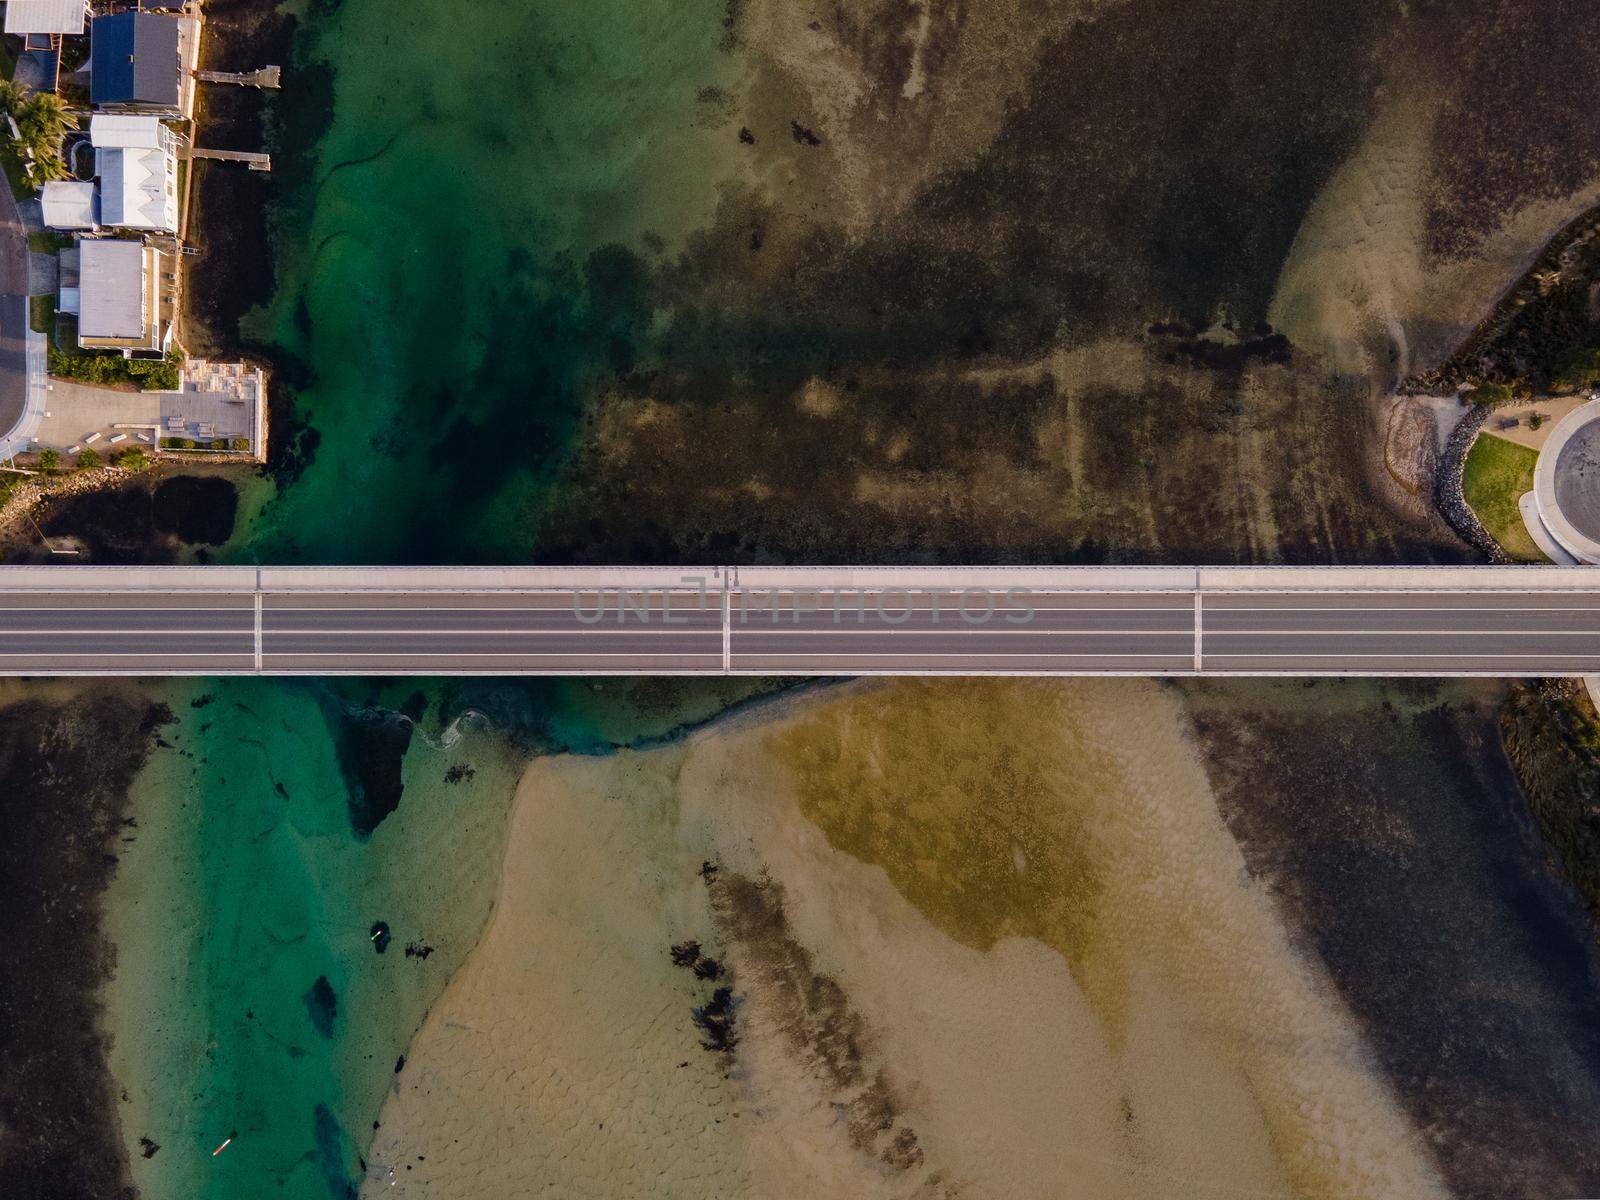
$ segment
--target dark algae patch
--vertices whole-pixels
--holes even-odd
[[[1299,682],[1192,688],[1191,708],[1213,788],[1253,876],[1262,880],[1361,1024],[1380,1064],[1455,1195],[1473,1200],[1592,1195],[1600,1186],[1600,1030],[1593,1013],[1600,972],[1593,932],[1577,899],[1549,867],[1550,853],[1530,820],[1499,736],[1500,684]]]
[[[402,765],[414,731],[414,723],[403,714],[379,708],[342,709],[335,717],[336,727],[335,741],[341,773],[345,783],[350,824],[357,838],[366,839],[388,815],[397,809],[404,789]]]
[[[221,477],[180,475],[164,479],[155,487],[151,498],[153,523],[157,530],[175,535],[180,541],[191,544],[220,545],[228,540],[233,531],[238,501],[237,489],[233,483]]]
[[[1600,932],[1600,723],[1582,686],[1577,680],[1549,680],[1513,685],[1501,713],[1501,731],[1535,821],[1560,860],[1562,871],[1582,895],[1596,929]]]
[[[317,1104],[312,1115],[316,1163],[327,1190],[328,1200],[355,1200],[358,1192],[357,1184],[351,1175],[344,1131],[332,1110],[325,1104]]]
[[[62,497],[45,497],[34,514],[40,528],[51,539],[72,539],[83,548],[82,560],[107,565],[174,562],[185,546],[216,546],[232,537],[239,499],[234,482],[220,476],[164,475],[138,476],[116,486]]]
[[[768,878],[754,878],[720,868],[704,875],[718,927],[737,959],[737,971],[747,995],[739,998],[728,983],[716,988],[709,1003],[694,1011],[707,1050],[730,1051],[737,1046],[735,1015],[742,1002],[760,1006],[800,1062],[805,1062],[823,1099],[843,1121],[851,1147],[878,1160],[889,1170],[906,1171],[922,1164],[925,1155],[914,1130],[904,1121],[903,1104],[886,1067],[880,1064],[871,1032],[839,982],[817,970],[811,953],[794,934],[785,911],[783,887]],[[681,943],[672,950],[677,965],[695,965],[705,958],[694,943]],[[924,1184],[928,1197],[948,1195],[941,1177],[937,1173]]]
[[[303,147],[286,147],[274,156],[272,173],[230,169],[230,164],[194,160],[187,167],[194,175],[188,242],[200,250],[186,265],[187,285],[183,292],[186,340],[191,354],[216,357],[236,355],[243,347],[237,324],[248,309],[269,299],[275,282],[267,216],[274,189],[299,176]],[[296,65],[292,50],[295,19],[271,0],[208,0],[202,54],[207,70],[247,71],[269,62],[286,66],[283,91],[269,94],[241,87],[200,87],[197,118],[204,128],[204,146],[253,152],[276,147],[269,138],[272,110],[326,100]]]
[[[326,976],[319,976],[303,998],[312,1027],[324,1038],[332,1038],[338,1012],[338,1001],[337,994]]]
[[[98,992],[112,969],[112,952],[100,929],[100,897],[118,860],[113,850],[118,836],[131,836],[123,822],[126,790],[149,751],[154,732],[171,718],[167,711],[130,691],[108,689],[61,702],[23,701],[0,708],[0,902],[5,918],[5,958],[0,985],[0,1197],[117,1200],[132,1196],[102,1032]],[[147,1139],[143,1146],[147,1157],[159,1147]]]

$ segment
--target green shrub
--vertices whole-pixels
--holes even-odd
[[[226,451],[229,447],[228,440],[219,438],[212,440],[209,444],[209,448],[214,451]]]
[[[248,452],[250,448],[250,442],[248,438],[242,437],[236,437],[231,440],[231,449],[236,452]]]
[[[1544,418],[1542,414],[1536,412],[1529,415],[1529,425],[1530,429],[1536,431],[1541,427],[1544,422]]]
[[[177,361],[129,359],[115,353],[103,352],[72,353],[53,346],[48,349],[48,369],[50,374],[92,384],[113,386],[135,384],[146,390],[175,390],[179,382]]]
[[[1552,385],[1561,390],[1586,388],[1600,381],[1600,348],[1577,348],[1566,353],[1559,362]]]
[[[127,360],[130,374],[144,390],[175,390],[179,384],[178,365],[170,360],[136,360]]]
[[[38,465],[40,470],[46,473],[52,473],[58,469],[60,464],[60,452],[53,448],[45,448],[38,453]]]
[[[56,320],[55,307],[55,297],[50,295],[29,296],[29,325],[33,331],[49,335],[53,338]]]
[[[110,462],[112,466],[131,472],[139,472],[144,470],[150,465],[148,456],[143,448],[135,446],[114,453],[111,457]]]
[[[1464,402],[1483,407],[1487,407],[1508,402],[1512,399],[1512,390],[1509,385],[1498,383],[1485,383],[1463,391],[1460,396]]]
[[[77,466],[81,469],[99,469],[102,465],[102,459],[98,452],[91,448],[86,448],[77,456]]]

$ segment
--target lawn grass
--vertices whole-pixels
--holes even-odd
[[[1463,473],[1463,495],[1487,531],[1513,560],[1531,562],[1547,561],[1525,527],[1519,508],[1520,497],[1532,489],[1537,452],[1491,434],[1483,434],[1477,438],[1467,456]]]
[[[54,254],[72,243],[69,236],[53,230],[34,230],[28,233],[27,240],[30,250],[38,253]]]
[[[8,141],[0,145],[0,167],[4,172],[14,198],[19,202],[31,198],[36,194],[35,190],[27,180],[25,166],[11,143]]]
[[[50,295],[29,296],[29,323],[32,330],[49,336],[53,341],[55,329],[55,297]]]

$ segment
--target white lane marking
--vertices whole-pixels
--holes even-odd
[[[582,642],[618,636],[658,641],[664,636],[685,635],[709,641],[719,635],[715,628],[695,630],[628,629],[599,631],[398,629],[368,630],[342,629],[279,629],[268,626],[264,631],[266,637],[274,642],[298,638],[359,637],[397,638],[402,637],[457,637],[467,640],[480,640],[487,637],[534,638],[562,638],[567,641]],[[730,640],[744,642],[762,638],[809,639],[814,635],[864,637],[954,636],[961,641],[976,636],[1000,635],[1051,638],[1089,637],[1192,638],[1191,628],[1167,630],[987,630],[982,628],[966,632],[934,630],[732,630]],[[120,630],[97,630],[97,634],[135,632]],[[62,633],[73,631],[19,631],[17,632]],[[157,631],[176,636],[173,630]]]
[[[353,659],[374,658],[450,658],[454,657],[489,658],[570,658],[575,659],[598,658],[663,657],[689,658],[716,657],[716,650],[674,651],[586,651],[580,652],[509,650],[494,651],[416,650],[393,651],[367,650],[354,651],[332,650],[269,649],[265,652],[267,658],[302,657],[341,657]]]
[[[250,659],[249,651],[191,651],[162,649],[158,651],[106,651],[102,650],[68,651],[44,650],[18,651],[0,651],[0,659],[21,658],[49,659],[56,658],[148,658],[165,660],[171,658],[195,658]]]
[[[0,613],[249,613],[245,605],[0,605]]]
[[[1193,637],[1194,641],[1194,670],[1199,674],[1202,670],[1203,620],[1202,615],[1202,594],[1198,587],[1194,595]]]
[[[969,636],[995,634],[1044,636],[1117,635],[1164,637],[1192,636],[1192,621],[1186,620],[1170,629],[1130,628],[1112,629],[1035,628],[1024,625],[993,627],[986,625],[951,625],[932,628],[904,625],[897,626],[820,628],[772,626],[738,626],[735,632],[747,636],[759,635],[789,637],[845,635],[892,636],[899,634]]]
[[[787,651],[747,650],[737,652],[737,657],[771,659],[814,658],[842,661],[853,658],[875,657],[913,660],[933,660],[958,657],[979,659],[986,658],[1004,659],[1016,657],[1062,659],[1119,659],[1142,658],[1167,659],[1188,664],[1191,656],[1186,653],[1134,651],[1093,652],[1073,651],[985,651],[957,650],[934,652],[855,651],[837,655]]]
[[[1338,629],[1274,630],[1251,629],[1247,630],[1221,630],[1213,628],[1211,635],[1215,638],[1295,637],[1325,637],[1348,638],[1367,636],[1392,637],[1458,637],[1509,636],[1527,639],[1557,636],[1600,637],[1600,630],[1574,630],[1566,629],[1544,630],[1510,629],[1502,630],[1480,629],[1445,630],[1431,629],[1409,630]]]
[[[1564,661],[1585,660],[1592,659],[1600,662],[1600,654],[1583,654],[1510,651],[1494,653],[1467,653],[1439,652],[1428,654],[1409,652],[1348,651],[1340,652],[1247,651],[1214,652],[1215,658],[1337,659],[1407,659],[1449,661],[1468,659],[1521,660],[1528,659],[1554,659]]]
[[[1286,603],[1244,605],[1214,604],[1214,611],[1246,613],[1271,612],[1283,613],[1306,612],[1337,612],[1356,615],[1374,612],[1458,612],[1462,613],[1495,612],[1512,612],[1516,613],[1554,611],[1600,613],[1600,604],[1545,603],[1524,605],[1498,604],[1454,604],[1398,605],[1369,604],[1357,605],[1319,605]],[[1210,594],[1214,602],[1222,598],[1214,594]],[[1539,596],[1539,600],[1548,600],[1552,597]]]

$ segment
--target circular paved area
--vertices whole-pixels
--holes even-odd
[[[1563,515],[1585,536],[1600,541],[1600,419],[1586,424],[1576,431],[1561,448],[1555,464],[1555,491],[1557,503]]]

